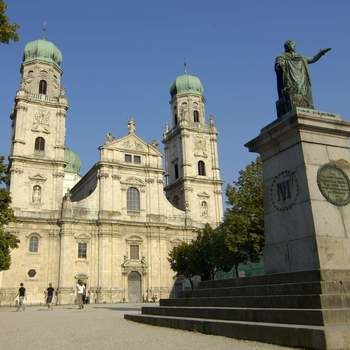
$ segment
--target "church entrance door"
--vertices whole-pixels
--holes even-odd
[[[128,276],[128,301],[131,302],[136,303],[141,302],[142,293],[141,292],[141,276],[138,272],[134,271],[132,271]]]

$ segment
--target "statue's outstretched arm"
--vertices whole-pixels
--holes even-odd
[[[331,50],[331,48],[327,48],[325,49],[321,49],[316,55],[311,58],[308,58],[307,61],[309,64],[317,62],[321,57]]]

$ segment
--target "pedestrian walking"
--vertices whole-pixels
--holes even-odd
[[[24,301],[26,298],[26,289],[24,287],[23,283],[20,283],[20,288],[19,288],[17,293],[15,297],[16,299],[18,295],[18,297],[19,299],[17,307],[17,311],[20,311],[22,308],[22,311],[25,311],[25,306]]]
[[[78,307],[79,309],[83,309],[84,307],[83,303],[83,299],[85,294],[85,286],[81,280],[79,279],[76,286],[76,291]]]
[[[59,301],[59,289],[57,288],[55,292],[56,303],[56,307],[58,305]]]
[[[85,283],[83,283],[84,285],[83,301],[84,306],[86,303],[87,305],[87,284]]]
[[[86,300],[86,304],[90,304],[91,297],[91,293],[90,288],[87,293]]]
[[[46,305],[47,303],[48,310],[53,310],[53,306],[52,303],[55,290],[52,286],[52,283],[49,283],[49,286],[44,292],[46,300]]]

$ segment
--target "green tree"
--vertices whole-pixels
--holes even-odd
[[[196,268],[197,264],[195,263],[196,255],[194,249],[193,241],[189,243],[187,242],[181,242],[178,246],[174,247],[169,253],[168,260],[173,271],[175,271],[177,277],[182,277],[188,278],[190,282],[192,290],[193,288],[192,277],[197,274]]]
[[[6,15],[7,7],[6,3],[2,0],[0,0],[0,43],[4,43],[8,44],[11,40],[14,41],[18,41],[19,39],[18,31],[20,26],[18,24],[14,23],[10,23],[8,18]]]
[[[9,193],[7,189],[4,185],[6,185],[8,181],[8,176],[4,162],[4,158],[0,156],[0,271],[9,269],[11,261],[11,257],[10,255],[11,249],[17,248],[19,241],[16,236],[6,231],[6,227],[9,223],[14,221],[13,211],[10,207],[11,199]]]
[[[189,279],[192,287],[192,282],[191,278],[197,275],[201,277],[202,280],[209,280],[214,279],[215,274],[218,269],[228,271],[232,268],[232,254],[226,245],[225,238],[223,231],[214,229],[207,223],[204,228],[197,231],[197,237],[188,243],[184,242],[172,249],[169,254],[168,260],[172,269],[177,273],[177,276],[183,276]]]
[[[219,228],[224,236],[227,247],[231,253],[232,263],[238,277],[238,266],[248,260],[255,261],[259,259],[264,245],[264,222],[263,189],[262,163],[259,156],[255,161],[250,163],[246,168],[240,171],[238,179],[228,186],[226,191],[228,208],[225,213],[224,222]]]
[[[195,252],[197,255],[195,261],[197,264],[195,270],[202,280],[213,280],[217,270],[229,271],[232,267],[232,255],[230,250],[228,249],[223,231],[218,228],[214,229],[207,223],[204,228],[198,231],[197,238],[192,242],[195,248]]]

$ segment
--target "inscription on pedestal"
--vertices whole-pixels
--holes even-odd
[[[317,176],[317,180],[318,186],[323,196],[331,203],[337,206],[342,206],[347,205],[350,201],[350,185],[349,178],[343,170],[336,166],[332,164],[328,164],[321,167],[318,171]]]
[[[299,185],[297,177],[295,171],[284,170],[280,173],[274,177],[272,184],[270,188],[270,198],[273,206],[276,210],[280,211],[289,210],[295,203],[299,194]]]

